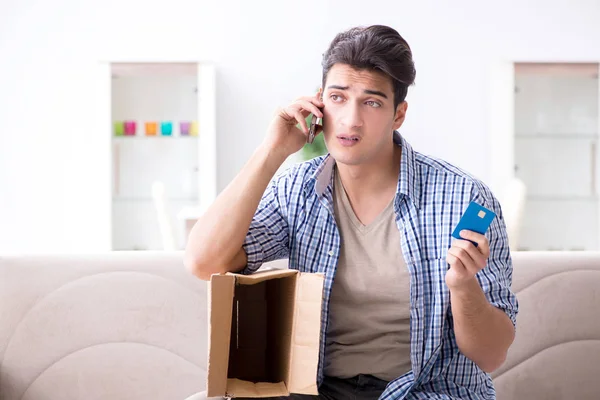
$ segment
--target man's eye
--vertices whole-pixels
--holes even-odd
[[[374,101],[367,101],[367,104],[372,107],[374,108],[378,108],[382,106],[378,103]]]
[[[337,101],[341,99],[341,97],[337,95],[333,94],[335,95],[331,95],[330,97],[333,101]]]

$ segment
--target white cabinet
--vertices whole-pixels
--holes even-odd
[[[181,208],[196,207],[211,203],[216,195],[216,140],[215,71],[213,66],[193,63],[112,63],[111,101],[111,176],[112,184],[111,207],[112,211],[111,232],[112,250],[160,250],[164,248],[163,243],[164,235],[172,234],[177,248],[181,248],[186,239],[176,217]],[[156,182],[164,186],[164,210],[153,197],[153,187]],[[128,134],[127,128],[135,124],[135,134]],[[158,223],[162,219],[168,226]]]
[[[600,242],[600,222],[598,184],[599,87],[598,78],[598,64],[515,64],[514,121],[515,174],[527,185],[527,198],[519,244],[519,249],[536,250],[598,250]]]

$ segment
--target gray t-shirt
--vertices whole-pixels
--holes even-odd
[[[347,378],[362,374],[368,374],[389,382],[411,370],[410,349],[410,276],[401,251],[400,236],[395,220],[393,201],[368,225],[363,225],[355,215],[337,172],[335,170],[334,195],[336,221],[341,237],[341,249],[330,301],[330,318],[328,330],[325,363],[325,375],[340,378]]]

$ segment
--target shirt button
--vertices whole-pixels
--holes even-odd
[[[335,254],[333,250],[330,250],[328,253],[329,256],[334,256],[334,254]]]

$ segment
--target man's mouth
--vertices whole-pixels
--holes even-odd
[[[337,137],[340,139],[352,141],[356,141],[356,142],[360,140],[360,139],[358,136],[354,135],[338,135]]]
[[[355,135],[349,135],[341,134],[337,136],[338,141],[342,146],[346,147],[350,147],[356,145],[360,142],[361,138],[359,136]]]

